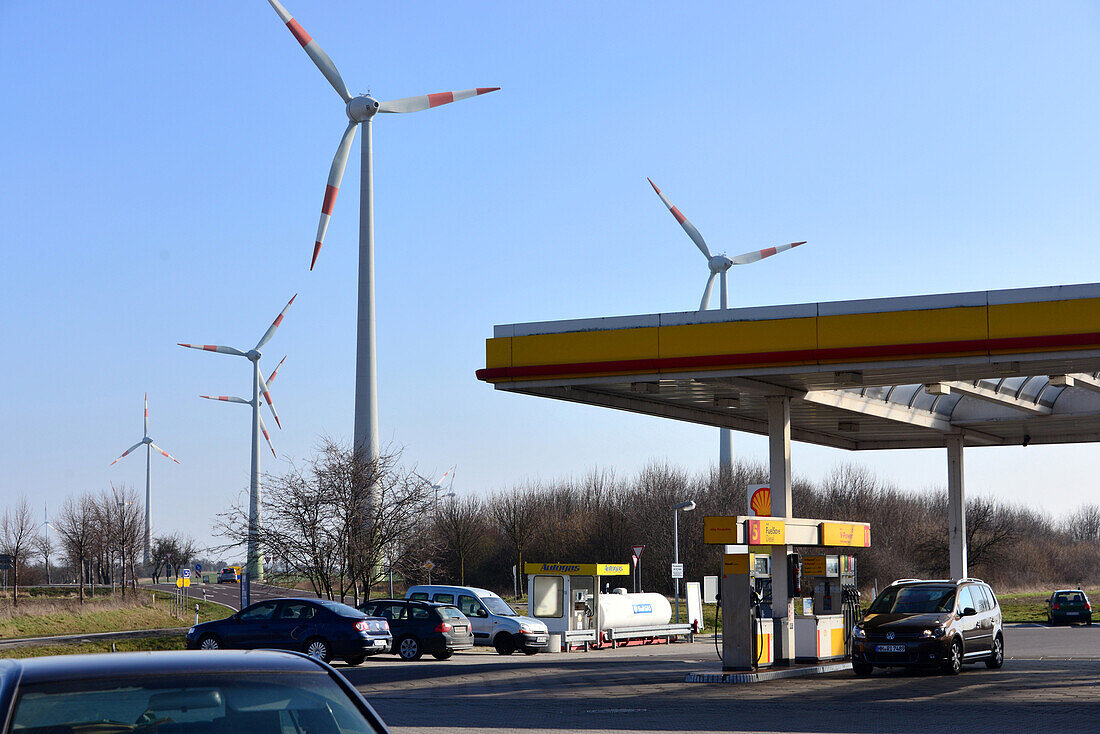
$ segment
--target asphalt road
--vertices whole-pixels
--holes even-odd
[[[710,638],[687,643],[595,650],[585,653],[502,657],[480,648],[440,662],[430,659],[408,664],[389,654],[369,659],[358,667],[340,669],[360,689],[396,733],[480,730],[528,732],[579,731],[804,732],[818,734],[846,732],[935,732],[959,730],[971,733],[1038,730],[1097,731],[1100,713],[1100,626],[1047,628],[1043,626],[1019,625],[1006,628],[1006,665],[1000,670],[989,670],[983,665],[969,665],[960,676],[944,676],[934,672],[880,671],[867,680],[846,672],[742,685],[684,683],[688,672],[716,672],[720,667]]]
[[[240,584],[233,583],[219,584],[215,583],[205,584],[193,582],[188,589],[188,594],[191,598],[203,599],[225,605],[235,610],[240,610]],[[272,598],[314,596],[302,590],[254,583],[251,586],[251,599],[253,603]],[[176,587],[174,583],[152,584],[147,587],[160,591],[175,591]]]

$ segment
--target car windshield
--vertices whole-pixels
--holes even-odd
[[[1057,601],[1061,601],[1073,603],[1083,603],[1085,599],[1083,592],[1060,592],[1056,594],[1055,599]]]
[[[333,601],[319,599],[314,601],[340,616],[354,618],[360,618],[364,616],[363,612],[348,605]]]
[[[437,610],[440,616],[445,619],[461,619],[463,616],[459,610],[455,607],[443,606],[445,607],[438,607]]]
[[[479,598],[491,614],[503,616],[518,616],[516,612],[506,603],[500,597],[494,596],[487,596]]]
[[[233,731],[254,734],[362,734],[376,731],[348,697],[325,673],[263,674],[262,681],[250,682],[237,675],[166,676],[54,682],[21,686],[10,729],[24,734],[82,731],[91,726],[97,734],[120,734],[128,732],[204,732]]]
[[[873,614],[903,614],[944,613],[952,611],[956,589],[952,586],[921,586],[891,587],[883,591],[874,601],[867,611]]]

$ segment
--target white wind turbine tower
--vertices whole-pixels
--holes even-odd
[[[432,485],[435,497],[434,501],[435,507],[435,511],[438,512],[439,491],[443,488],[444,483],[450,478],[450,484],[448,488],[448,493],[444,495],[444,498],[454,496],[453,487],[454,474],[458,465],[454,465],[446,471],[438,481]]]
[[[804,241],[790,243],[760,250],[747,252],[732,258],[727,257],[723,254],[712,255],[702,236],[690,221],[669,200],[651,180],[647,178],[656,193],[697,247],[707,259],[710,272],[700,304],[699,311],[708,310],[712,288],[715,278],[720,275],[720,307],[724,310],[728,309],[727,271],[734,265],[750,264],[801,245]],[[732,430],[724,428],[720,428],[720,449],[719,466],[720,472],[733,472]]]
[[[145,444],[147,451],[146,474],[145,509],[145,518],[143,552],[143,565],[147,566],[150,562],[151,544],[151,492],[150,483],[151,463],[150,459],[152,450],[155,450],[164,456],[178,464],[180,462],[155,444],[149,436],[149,418],[147,392],[145,393],[144,422],[144,430],[143,439],[128,449],[110,465],[112,466],[139,447]]]
[[[297,295],[295,294],[280,313],[253,349],[246,352],[233,347],[179,343],[180,346],[243,357],[252,362],[252,397],[250,401],[225,396],[212,398],[229,402],[242,402],[252,406],[252,433],[249,525],[247,547],[247,560],[248,582],[263,583],[263,562],[258,541],[258,534],[262,519],[262,508],[260,478],[260,448],[259,439],[262,423],[260,412],[260,397],[261,393],[280,429],[281,424],[273,403],[268,386],[259,368],[260,351],[272,337]],[[270,440],[265,426],[263,432],[270,446]]]
[[[357,127],[363,125],[360,203],[358,329],[357,337],[353,450],[365,452],[367,460],[372,461],[379,456],[379,446],[375,325],[372,120],[376,113],[406,113],[420,111],[494,91],[500,88],[480,88],[424,95],[380,102],[369,95],[352,96],[331,59],[277,0],[268,1],[308,55],[345,103],[345,111],[349,120],[331,166],[322,206],[310,269],[315,265],[326,231]],[[376,504],[376,489],[368,487],[368,503]]]

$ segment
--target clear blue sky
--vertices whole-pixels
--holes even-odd
[[[288,0],[288,9],[333,58],[351,89],[384,99],[479,86],[502,86],[500,92],[421,113],[380,118],[375,125],[379,359],[383,440],[404,446],[406,459],[431,476],[458,462],[456,491],[478,492],[610,466],[627,475],[654,459],[701,470],[717,460],[717,430],[495,392],[474,378],[493,324],[696,309],[707,274],[705,262],[645,182],[649,175],[701,230],[714,251],[730,254],[805,238],[806,247],[730,272],[732,304],[757,305],[1097,281],[1098,268],[1100,7],[1094,3],[690,3],[368,3]],[[358,213],[358,141],[316,271],[307,271],[328,168],[346,121],[341,102],[264,0],[208,3],[55,3],[2,0],[0,14],[5,50],[0,60],[0,230],[5,258],[0,273],[0,417],[0,500],[23,492],[54,507],[68,494],[121,482],[144,488],[143,456],[107,465],[141,436],[142,393],[149,391],[152,437],[183,465],[154,456],[155,525],[208,539],[210,519],[248,485],[249,409],[203,401],[199,393],[248,395],[250,370],[244,360],[181,349],[176,341],[252,346],[293,292],[301,293],[264,355],[265,372],[288,353],[274,391],[285,429],[273,433],[279,455],[303,459],[323,433],[347,441],[352,428]],[[972,450],[967,455],[968,488],[1064,512],[1082,501],[1099,464],[1095,446]],[[795,472],[816,479],[840,462],[859,461],[913,489],[944,484],[944,451],[854,454],[795,444]],[[763,461],[763,439],[735,434],[736,453]]]

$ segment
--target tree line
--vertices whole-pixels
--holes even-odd
[[[673,559],[672,506],[693,499],[697,510],[679,515],[679,556],[687,580],[721,573],[721,547],[703,545],[703,516],[747,514],[747,485],[768,483],[768,471],[761,463],[739,462],[732,473],[690,472],[664,464],[652,464],[633,476],[621,477],[611,470],[593,470],[578,478],[521,483],[485,494],[439,499],[431,481],[402,466],[400,454],[388,454],[373,464],[359,459],[348,449],[326,440],[306,465],[265,477],[264,520],[261,538],[272,578],[307,582],[317,595],[357,602],[369,595],[388,594],[391,574],[398,594],[409,584],[431,581],[476,585],[510,595],[517,580],[521,591],[524,562],[628,563],[633,545],[644,545],[640,576],[643,589],[671,594],[670,565]],[[872,548],[847,551],[856,556],[861,586],[882,586],[899,577],[948,577],[949,564],[946,490],[905,490],[855,464],[840,465],[819,481],[795,479],[792,503],[797,517],[868,522],[872,525]],[[1004,588],[1100,582],[1100,507],[1088,504],[1062,518],[995,498],[977,497],[967,500],[967,530],[970,573]],[[231,547],[243,547],[247,534],[247,503],[243,499],[220,517],[219,531]],[[368,507],[362,488],[371,482],[382,499]],[[607,579],[615,585],[631,586],[629,579]]]

